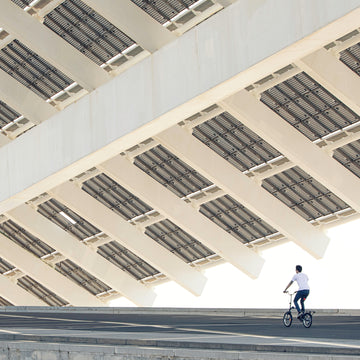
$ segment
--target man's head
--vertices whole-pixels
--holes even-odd
[[[302,273],[302,266],[300,265],[296,265],[296,272],[300,273],[301,271]]]

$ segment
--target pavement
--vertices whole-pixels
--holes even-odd
[[[33,342],[31,343],[94,345],[105,347],[122,346],[155,349],[186,349],[231,352],[281,353],[294,354],[313,354],[333,356],[350,356],[360,359],[360,312],[356,310],[316,310],[311,328],[307,329],[295,318],[290,329],[282,325],[282,314],[284,310],[276,309],[164,309],[130,308],[94,308],[87,310],[83,308],[3,308],[0,312],[0,342]]]

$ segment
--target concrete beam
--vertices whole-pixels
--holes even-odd
[[[54,269],[47,265],[41,260],[22,248],[0,233],[1,248],[0,251],[0,256],[15,266],[26,274],[30,276],[47,288],[67,301],[72,305],[77,306],[82,306],[86,305],[91,306],[103,306],[102,302],[67,278],[62,275]]]
[[[16,306],[48,306],[48,304],[39,299],[16,284],[6,277],[0,274],[0,294],[3,298],[7,300]]]
[[[356,113],[360,115],[360,101],[358,95],[360,92],[360,77],[357,75],[337,58],[333,53],[323,48],[297,61],[296,64],[316,81],[324,87],[331,93]]]
[[[2,180],[0,191],[0,213],[5,212],[58,185],[96,165],[137,144],[227,97],[245,87],[303,57],[358,27],[360,0],[328,0],[325,8],[322,0],[304,1],[271,0],[254,4],[254,0],[235,1],[235,3],[208,19],[107,83],[96,91],[84,97],[17,140],[16,147],[11,143],[0,149],[0,176]],[[37,155],[37,162],[32,158],[35,150]],[[267,26],[270,17],[272,26]],[[244,45],[248,49],[244,54]],[[260,42],[253,42],[254,37]]]
[[[125,157],[118,156],[100,165],[99,168],[109,176],[124,186],[161,213],[196,239],[212,250],[217,254],[252,278],[256,278],[259,274],[263,265],[264,261],[260,256],[205,217],[196,211],[192,206],[187,204],[156,181],[128,161]]]
[[[205,285],[206,279],[200,272],[190,267],[176,256],[157,243],[111,210],[107,208],[98,201],[83,191],[73,183],[67,182],[51,191],[54,197],[86,219],[92,224],[99,228],[109,236],[130,250],[186,289],[195,295],[200,295]]]
[[[111,78],[109,74],[98,66],[52,31],[44,26],[34,17],[30,16],[19,7],[10,1],[4,0],[0,0],[0,23],[5,30],[32,50],[63,72],[73,80],[90,92]]]
[[[7,216],[36,236],[45,242],[88,272],[108,285],[136,304],[142,306],[147,306],[151,305],[155,297],[154,293],[122,270],[111,263],[88,247],[82,244],[72,236],[34,210],[30,205],[23,205],[8,213]]]
[[[269,224],[312,255],[316,258],[321,258],[325,251],[329,241],[326,235],[317,229],[286,206],[229,163],[214,152],[205,145],[196,139],[183,128],[179,126],[173,126],[173,127],[157,135],[155,138],[174,154],[218,186],[235,199],[259,216]]]
[[[221,106],[227,111],[269,143],[295,164],[301,168],[325,186],[355,210],[360,213],[360,192],[357,190],[360,183],[358,178],[316,145],[310,141],[303,135],[274,112],[265,105],[259,101],[251,94],[245,90],[243,90],[221,102]]]
[[[176,39],[175,35],[164,27],[136,5],[131,0],[122,0],[121,2],[110,0],[103,0],[100,2],[96,0],[84,0],[85,3],[103,16],[127,35],[143,48],[151,53],[155,52],[168,43]]]
[[[0,99],[22,115],[34,123],[38,124],[56,114],[58,110],[31,91],[5,72],[0,70]]]

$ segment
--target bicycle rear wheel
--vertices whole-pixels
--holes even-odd
[[[302,322],[303,320],[303,326],[306,328],[310,328],[312,324],[312,315],[309,313],[305,313],[303,316]]]
[[[284,326],[289,327],[291,326],[293,318],[291,313],[292,312],[288,311],[284,313],[283,318],[283,322]]]

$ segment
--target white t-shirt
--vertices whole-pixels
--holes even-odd
[[[308,283],[308,279],[309,280],[307,275],[301,272],[296,274],[295,274],[292,279],[293,283],[295,280],[298,284],[299,288],[298,290],[310,290]]]

